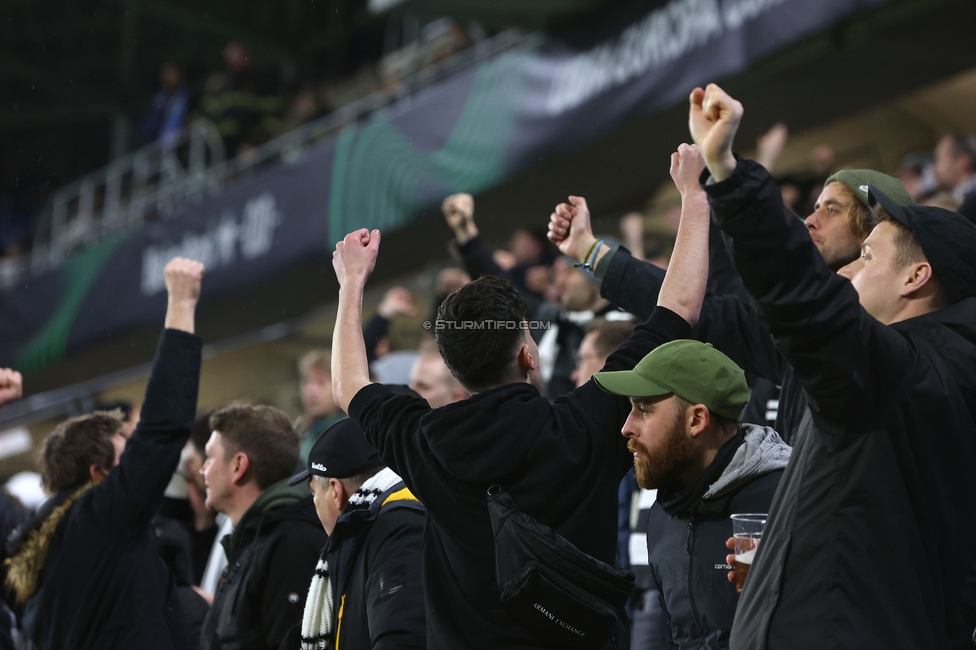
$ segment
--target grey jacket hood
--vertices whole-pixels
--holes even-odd
[[[744,440],[719,478],[709,488],[702,498],[703,501],[720,497],[760,476],[785,468],[788,463],[792,450],[772,428],[750,424],[742,424],[745,433]]]

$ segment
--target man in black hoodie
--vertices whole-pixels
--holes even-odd
[[[617,487],[633,460],[619,431],[630,409],[627,399],[602,392],[592,381],[551,403],[541,395],[537,348],[525,326],[525,302],[509,282],[488,276],[466,285],[447,298],[439,309],[436,341],[448,367],[473,397],[434,410],[421,398],[395,394],[382,385],[369,383],[361,324],[361,303],[365,282],[376,261],[380,234],[363,229],[346,236],[337,246],[333,261],[340,284],[338,317],[333,342],[333,378],[337,402],[358,422],[384,461],[425,505],[428,515],[424,539],[424,574],[429,646],[432,650],[468,648],[510,648],[514,650],[545,647],[507,615],[500,602],[494,563],[494,542],[486,502],[486,488],[497,483],[511,493],[518,507],[554,529],[586,553],[610,564],[614,561]],[[704,293],[704,282],[696,280],[707,273],[708,212],[698,209],[684,212],[676,250],[686,249],[704,268],[696,268],[692,284],[679,276],[668,276],[661,290],[659,307],[607,361],[607,370],[630,369],[655,346],[689,335]]]
[[[809,406],[797,432],[793,455],[769,513],[769,520],[738,607],[730,648],[751,650],[823,648],[892,649],[943,648],[971,637],[976,616],[976,525],[972,500],[976,490],[976,299],[976,227],[957,214],[941,209],[899,205],[871,186],[869,193],[879,223],[862,246],[863,265],[851,281],[829,271],[805,228],[784,208],[780,193],[763,167],[734,157],[731,144],[743,112],[742,106],[714,84],[691,93],[690,126],[712,176],[704,187],[719,225],[732,240],[735,262],[743,280],[805,392]]]
[[[194,315],[204,269],[199,262],[176,258],[164,270],[169,300],[165,323],[146,390],[140,422],[127,441],[119,417],[100,412],[62,422],[45,440],[40,455],[41,474],[48,490],[55,493],[23,531],[10,541],[7,583],[23,606],[23,627],[39,649],[188,649],[189,645],[177,597],[175,580],[163,560],[150,521],[162,501],[165,488],[177,466],[195,414],[202,343],[194,333]]]

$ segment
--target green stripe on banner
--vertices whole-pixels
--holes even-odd
[[[491,62],[478,69],[470,92],[459,119],[443,147],[434,153],[417,150],[381,112],[365,126],[345,129],[338,137],[330,190],[330,236],[334,243],[351,230],[362,227],[389,229],[399,228],[411,221],[423,206],[423,187],[445,186],[452,192],[480,192],[498,183],[504,177],[509,141],[514,127],[520,88],[524,78],[516,55],[510,55]]]
[[[65,354],[68,338],[77,315],[105,264],[130,237],[132,233],[119,233],[85,249],[68,260],[60,271],[64,285],[61,303],[43,328],[21,351],[14,364],[17,369],[26,374],[39,370],[61,359]]]

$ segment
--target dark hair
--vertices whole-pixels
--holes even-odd
[[[592,320],[585,328],[587,333],[596,332],[593,342],[596,352],[602,357],[607,357],[621,345],[629,339],[633,332],[636,323],[631,319],[618,321],[610,321],[603,317],[599,317]]]
[[[90,479],[90,465],[109,471],[115,463],[115,448],[111,439],[122,430],[123,424],[121,411],[110,412],[98,412],[69,419],[59,424],[44,440],[38,454],[37,459],[44,486],[52,493],[83,484]]]
[[[195,449],[199,452],[202,457],[206,457],[205,447],[210,437],[212,431],[209,424],[210,418],[213,413],[212,409],[199,413],[191,428],[190,439]]]
[[[911,230],[895,219],[879,204],[872,209],[873,218],[879,223],[886,222],[895,227],[894,243],[896,252],[895,264],[900,268],[913,264],[924,262],[930,263],[921,246]],[[930,282],[934,283],[934,303],[938,306],[944,306],[950,304],[941,284],[933,272]]]
[[[976,171],[976,135],[969,133],[957,133],[949,136],[952,143],[952,150],[954,158],[965,154],[969,160],[968,167],[970,171]]]
[[[507,383],[511,378],[515,352],[524,340],[523,324],[527,309],[526,302],[509,281],[492,276],[484,276],[462,287],[446,298],[439,307],[434,340],[446,364],[461,384],[471,393]],[[495,322],[506,323],[504,327],[492,327]]]
[[[258,487],[263,490],[293,474],[298,463],[300,442],[289,419],[282,411],[269,406],[252,406],[234,405],[219,410],[210,417],[210,428],[221,435],[225,456],[242,452],[248,457]]]

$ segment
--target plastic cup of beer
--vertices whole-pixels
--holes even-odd
[[[749,514],[731,514],[733,532],[735,561],[733,566],[735,571],[735,584],[737,593],[741,593],[745,581],[755,557],[758,545],[760,541],[768,514],[749,513]]]

